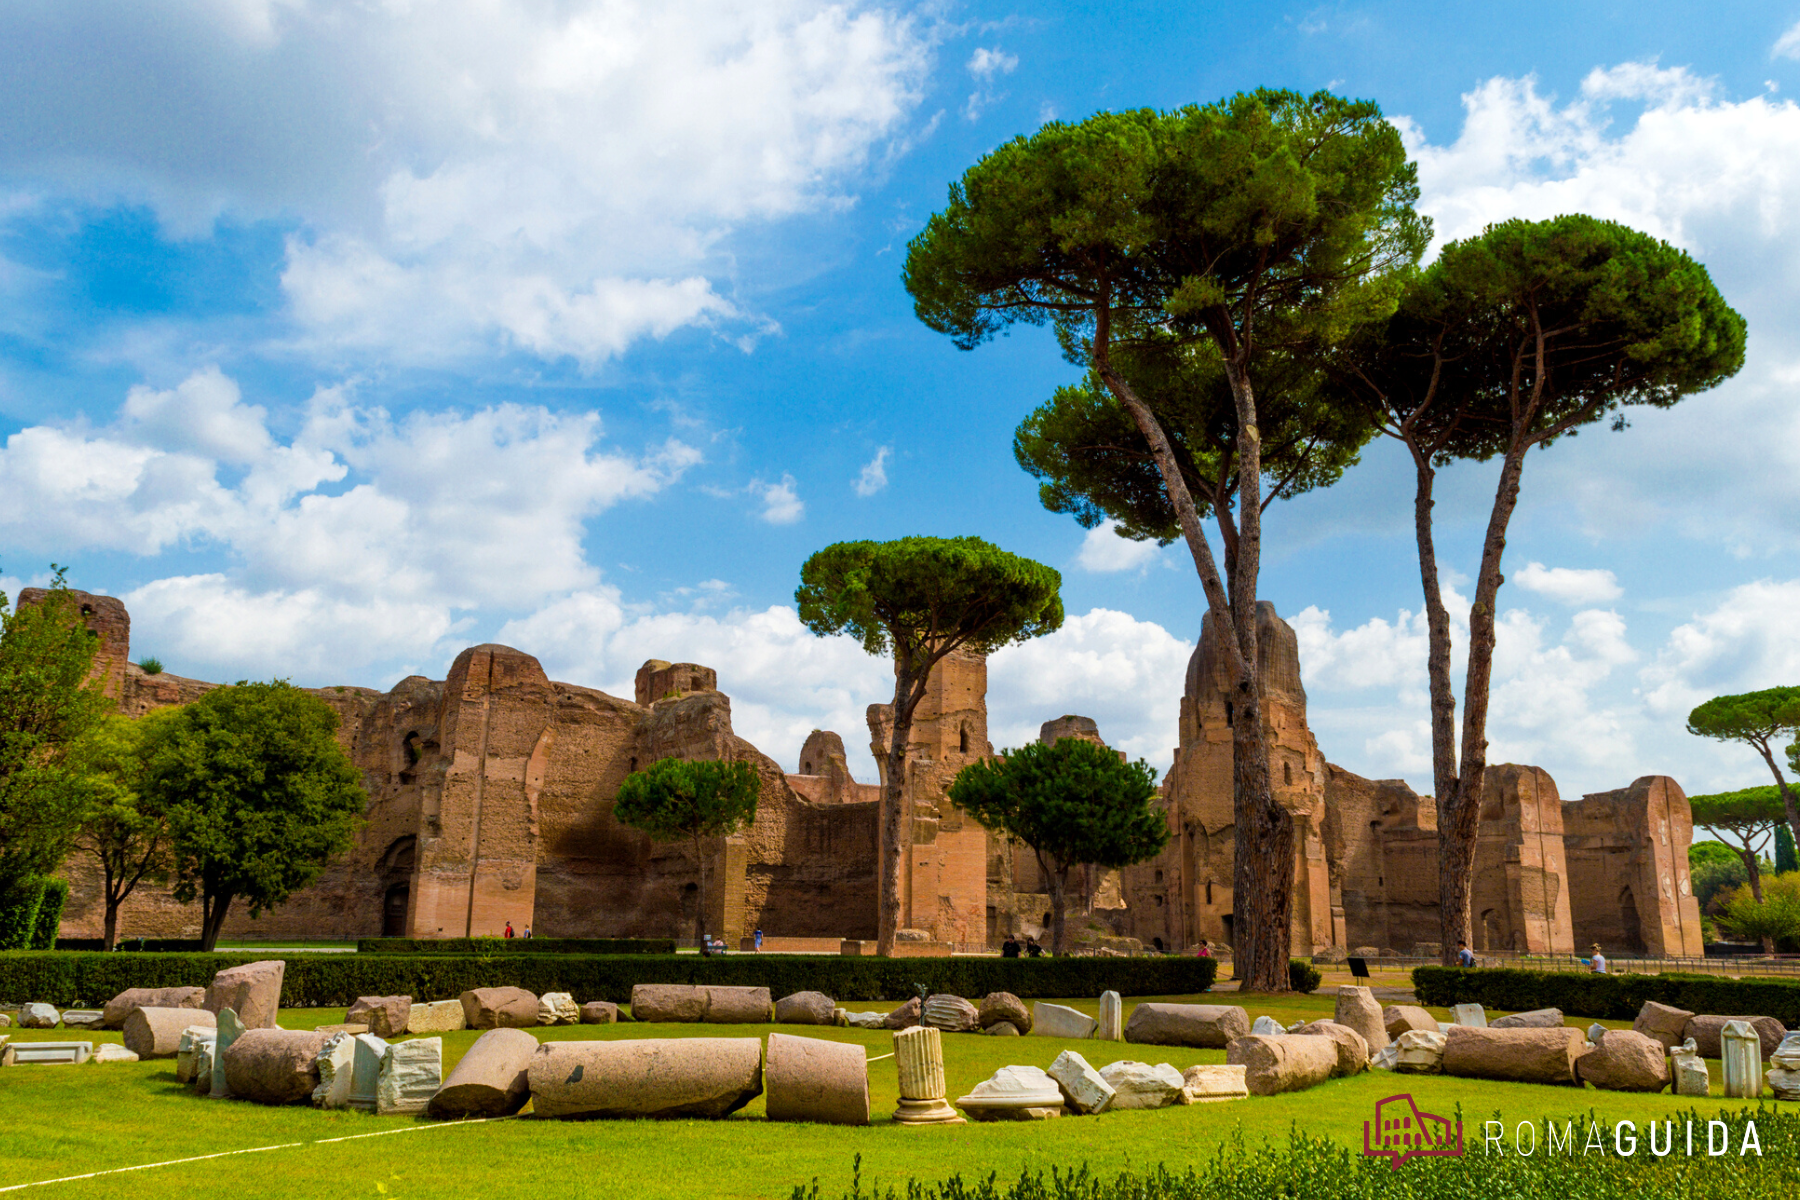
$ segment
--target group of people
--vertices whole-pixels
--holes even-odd
[[[1002,944],[1001,951],[1002,958],[1017,958],[1022,956],[1036,958],[1044,956],[1046,952],[1034,937],[1027,936],[1022,944],[1016,935],[1009,933]]]
[[[512,939],[519,935],[516,934],[510,921],[506,921],[502,936],[506,939]],[[523,938],[528,939],[533,937],[531,929],[528,925],[523,932]]]

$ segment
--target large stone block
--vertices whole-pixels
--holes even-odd
[[[519,1111],[530,1098],[527,1069],[540,1044],[531,1034],[515,1028],[497,1028],[484,1033],[465,1054],[430,1101],[429,1112],[438,1117],[510,1115]]]
[[[354,1035],[340,1033],[331,1035],[321,1048],[317,1061],[319,1081],[312,1094],[312,1102],[315,1107],[330,1109],[348,1109],[354,1072],[355,1050]]]
[[[228,1007],[233,1010],[246,1029],[276,1028],[286,962],[275,960],[264,960],[225,969],[217,973],[207,990],[203,1007],[216,1015]]]
[[[437,1037],[411,1039],[390,1044],[383,1057],[378,1076],[376,1112],[383,1115],[416,1113],[424,1111],[442,1084],[442,1039]]]
[[[845,1043],[774,1033],[769,1034],[765,1072],[767,1116],[771,1120],[867,1126],[870,1119],[867,1055],[860,1043]]]
[[[1292,1033],[1301,1036],[1324,1036],[1329,1038],[1337,1045],[1339,1060],[1336,1075],[1343,1077],[1353,1076],[1369,1069],[1370,1055],[1369,1045],[1358,1031],[1338,1022],[1321,1019],[1303,1025]]]
[[[58,1010],[49,1004],[34,1002],[23,1005],[19,1011],[19,1026],[24,1029],[54,1029],[61,1019]]]
[[[1390,1040],[1397,1040],[1401,1034],[1411,1031],[1439,1032],[1437,1020],[1424,1008],[1410,1005],[1391,1005],[1384,1007],[1382,1014],[1384,1029]]]
[[[1042,1069],[1032,1066],[1014,1065],[1001,1068],[966,1095],[957,1099],[957,1105],[978,1121],[1050,1119],[1061,1115],[1063,1107],[1061,1089]]]
[[[692,985],[668,984],[633,985],[630,1004],[634,1021],[664,1023],[693,1023],[705,1020],[708,1004],[706,989]]]
[[[194,1026],[216,1027],[216,1019],[213,1014],[192,1008],[158,1008],[140,1007],[131,1010],[124,1023],[122,1039],[124,1045],[143,1059],[174,1057],[178,1054],[183,1033]]]
[[[223,1057],[233,1043],[248,1030],[233,1008],[227,1007],[216,1013],[217,1023],[211,1058],[210,1098],[227,1098],[232,1095]]]
[[[704,989],[706,996],[706,1009],[703,1019],[710,1024],[764,1024],[772,1022],[773,1005],[770,989],[765,987],[729,986],[708,985]]]
[[[1375,1000],[1371,988],[1364,986],[1343,986],[1338,989],[1333,1018],[1337,1025],[1347,1027],[1362,1036],[1368,1053],[1377,1053],[1388,1044],[1389,1038],[1384,1021],[1382,1006]]]
[[[1078,1053],[1072,1050],[1065,1050],[1058,1055],[1046,1073],[1056,1082],[1063,1095],[1065,1106],[1073,1112],[1084,1115],[1094,1115],[1107,1110],[1116,1095],[1115,1089]]]
[[[1725,1024],[1732,1021],[1743,1021],[1757,1034],[1763,1057],[1771,1057],[1787,1033],[1779,1019],[1766,1016],[1744,1016],[1736,1017],[1706,1014],[1693,1016],[1685,1032],[1696,1044],[1695,1052],[1705,1058],[1720,1058],[1722,1054],[1721,1032]]]
[[[466,1027],[466,1016],[460,999],[411,1004],[406,1030],[410,1034],[422,1034],[460,1031]]]
[[[191,1025],[181,1034],[176,1057],[176,1077],[179,1084],[191,1085],[195,1077],[197,1048],[201,1040],[209,1043],[216,1038],[216,1027]]]
[[[1094,1033],[1098,1024],[1094,1019],[1075,1009],[1039,1000],[1032,1005],[1033,1031],[1034,1035],[1072,1039],[1086,1039]]]
[[[1140,1003],[1134,1009],[1124,1031],[1126,1042],[1141,1044],[1174,1045],[1205,1048],[1225,1048],[1234,1040],[1249,1033],[1250,1022],[1245,1009],[1236,1006]]]
[[[1246,1068],[1242,1065],[1216,1064],[1199,1064],[1188,1068],[1183,1074],[1183,1092],[1180,1103],[1187,1104],[1220,1102],[1247,1098]]]
[[[1227,1064],[1245,1067],[1245,1084],[1249,1094],[1263,1096],[1310,1088],[1330,1078],[1337,1069],[1339,1060],[1337,1044],[1330,1037],[1290,1035],[1245,1035],[1234,1039],[1227,1048]]]
[[[830,997],[818,991],[803,991],[780,998],[775,1004],[774,1019],[776,1023],[827,1026],[835,1025],[836,1002]]]
[[[1759,1099],[1765,1082],[1761,1064],[1762,1057],[1761,1044],[1758,1032],[1748,1021],[1727,1021],[1721,1032],[1724,1095],[1728,1098]]]
[[[763,1091],[761,1041],[755,1038],[670,1038],[666,1039],[544,1043],[528,1064],[528,1081],[536,1115],[543,1117],[723,1117],[744,1106]]]
[[[1569,1027],[1512,1029],[1475,1028],[1457,1025],[1446,1031],[1442,1066],[1446,1075],[1547,1084],[1575,1084],[1575,1063],[1587,1047],[1580,1031]]]
[[[1437,1074],[1443,1071],[1443,1057],[1446,1045],[1446,1034],[1437,1030],[1408,1030],[1399,1037],[1383,1055],[1392,1052],[1391,1068],[1399,1073],[1416,1074]]]
[[[1117,991],[1107,990],[1102,993],[1099,1003],[1099,1025],[1095,1035],[1100,1040],[1119,1042],[1124,1041],[1123,1026],[1123,1011],[1122,998]]]
[[[1463,1003],[1452,1006],[1452,1024],[1467,1028],[1487,1028],[1489,1024],[1483,1006],[1476,1003]]]
[[[919,1026],[923,1003],[919,997],[913,997],[889,1012],[882,1020],[881,1027],[892,1030],[902,1030]]]
[[[231,1096],[263,1104],[280,1105],[303,1102],[310,1099],[319,1082],[317,1059],[327,1037],[314,1031],[293,1031],[274,1028],[256,1028],[246,1030],[223,1051],[222,1057],[227,1086]]]
[[[921,1015],[921,1023],[944,1032],[969,1032],[979,1027],[979,1010],[967,1000],[961,997],[945,993],[930,995],[924,1003]]]
[[[1099,1069],[1100,1076],[1114,1091],[1115,1095],[1111,1106],[1113,1110],[1161,1108],[1176,1104],[1184,1083],[1182,1073],[1167,1063],[1153,1064],[1124,1060],[1108,1064]]]
[[[1705,1098],[1710,1095],[1710,1074],[1706,1060],[1695,1054],[1676,1054],[1671,1059],[1673,1081],[1672,1090],[1675,1095]]]
[[[460,998],[467,1028],[479,1029],[508,1028],[531,1028],[537,1024],[538,999],[535,994],[518,987],[500,987],[496,988],[479,988],[464,992]]]
[[[1670,1074],[1665,1045],[1655,1038],[1636,1031],[1609,1030],[1595,1048],[1580,1056],[1575,1063],[1578,1078],[1603,1090],[1642,1092],[1659,1092],[1669,1083]]]
[[[374,1111],[377,1104],[377,1090],[382,1062],[389,1044],[377,1035],[366,1033],[353,1036],[352,1082],[348,1102],[348,1106],[364,1111]]]
[[[1002,991],[991,993],[985,996],[978,1007],[978,1024],[984,1031],[1003,1022],[1012,1024],[1021,1034],[1028,1034],[1033,1026],[1029,1008],[1014,994]]]
[[[573,1025],[580,1022],[580,1013],[570,993],[562,992],[545,993],[539,1000],[536,1023],[541,1026]]]
[[[413,1005],[411,996],[365,996],[360,998],[347,1010],[344,1024],[364,1024],[368,1032],[383,1038],[391,1038],[405,1035],[409,1030],[411,1009]]]
[[[590,1001],[580,1006],[579,1015],[581,1024],[615,1024],[619,1018],[618,1005],[607,1001]]]
[[[1680,1043],[1688,1036],[1686,1031],[1688,1024],[1694,1017],[1694,1013],[1653,1001],[1645,1001],[1633,1023],[1633,1031],[1659,1042],[1665,1050]]]
[[[1563,1026],[1565,1022],[1564,1014],[1560,1009],[1552,1007],[1505,1015],[1490,1022],[1490,1027],[1498,1029],[1513,1028],[1554,1028]]]

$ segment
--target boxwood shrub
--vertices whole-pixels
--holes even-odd
[[[1790,1028],[1800,1025],[1800,982],[1689,974],[1625,975],[1427,966],[1416,968],[1411,975],[1420,1004],[1445,1008],[1457,1003],[1479,1003],[1490,1009],[1515,1012],[1554,1006],[1570,1016],[1624,1020],[1633,1019],[1645,1001],[1653,1000],[1697,1013],[1742,1016],[1772,1016]]]
[[[994,957],[890,959],[829,956],[555,955],[298,954],[286,957],[282,1005],[292,1007],[346,1007],[360,996],[406,994],[421,1000],[451,999],[474,987],[515,985],[537,993],[568,991],[580,1001],[600,999],[626,1003],[636,983],[689,983],[766,986],[775,997],[816,989],[843,1001],[903,1000],[923,988],[977,999],[998,990],[1026,998],[1096,996],[1108,989],[1132,996],[1194,994],[1211,988],[1217,960],[1191,957],[1009,959]],[[0,1003],[46,1002],[62,1006],[98,1006],[127,988],[208,984],[216,971],[268,955],[47,952],[0,952]]]
[[[410,939],[404,938],[361,939],[357,943],[357,953],[456,954],[518,953],[535,954],[599,954],[603,955],[644,954],[673,955],[677,949],[673,939],[585,938],[497,938]]]

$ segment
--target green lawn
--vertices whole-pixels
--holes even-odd
[[[686,1196],[787,1197],[792,1186],[819,1177],[829,1195],[848,1190],[852,1157],[862,1155],[863,1181],[999,1175],[1085,1163],[1099,1171],[1200,1162],[1241,1131],[1251,1142],[1285,1142],[1292,1126],[1357,1148],[1376,1100],[1404,1090],[1426,1111],[1452,1116],[1460,1103],[1473,1153],[1480,1120],[1499,1114],[1510,1130],[1519,1122],[1593,1114],[1602,1124],[1670,1118],[1693,1106],[1678,1098],[1374,1073],[1286,1096],[1038,1123],[904,1129],[888,1121],[898,1095],[891,1058],[870,1067],[875,1124],[866,1130],[769,1123],[759,1099],[727,1121],[544,1123],[527,1119],[458,1126],[404,1118],[200,1100],[174,1082],[173,1061],[74,1068],[30,1067],[0,1071],[0,1187],[125,1166],[276,1145],[300,1145],[43,1188],[43,1195],[188,1199],[197,1193],[258,1196],[561,1197],[631,1200]],[[1127,1057],[1185,1066],[1223,1060],[1224,1052],[950,1034],[944,1041],[952,1100],[1009,1062],[1047,1066],[1063,1048],[1078,1048],[1096,1066]],[[890,1034],[862,1030],[624,1024],[537,1030],[542,1039],[764,1035],[774,1029],[864,1044],[872,1057],[891,1051]],[[1266,1013],[1285,1021],[1331,1014],[1331,996],[1246,998],[1251,1017]],[[283,1025],[303,1029],[342,1020],[339,1011],[284,1010]],[[10,1031],[20,1040],[119,1039],[117,1034],[77,1035],[58,1031]],[[467,1031],[445,1036],[446,1071],[479,1035]],[[387,1131],[408,1131],[324,1145],[321,1140]],[[1213,995],[1162,1000],[1228,1000]],[[1094,1002],[1070,1001],[1092,1014]]]

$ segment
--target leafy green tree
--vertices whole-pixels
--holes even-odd
[[[696,939],[703,955],[710,953],[706,929],[707,899],[702,838],[726,837],[753,822],[761,783],[750,763],[666,758],[626,777],[615,800],[614,818],[640,830],[659,842],[690,840],[695,854],[697,883]]]
[[[1265,499],[1265,424],[1257,384],[1265,357],[1332,342],[1392,309],[1400,280],[1426,247],[1428,226],[1413,210],[1417,179],[1398,134],[1373,103],[1263,89],[1206,106],[1097,114],[1078,124],[1054,122],[991,151],[950,188],[949,202],[910,244],[904,277],[920,319],[969,349],[1015,323],[1052,324],[1066,355],[1092,372],[1142,436],[1219,628],[1234,634],[1220,639],[1234,681],[1234,956],[1248,988],[1286,991],[1295,843],[1292,817],[1272,798],[1257,651],[1256,608]],[[1236,528],[1222,579],[1177,448],[1165,424],[1174,402],[1141,390],[1155,374],[1135,371],[1131,359],[1204,347],[1215,355],[1233,404],[1231,463]]]
[[[1775,838],[1774,868],[1776,873],[1783,874],[1800,870],[1800,859],[1797,859],[1794,838],[1787,826],[1783,824],[1777,828]]]
[[[1690,734],[1747,745],[1756,750],[1773,774],[1789,831],[1800,836],[1800,803],[1775,758],[1775,746],[1800,733],[1800,687],[1777,687],[1751,693],[1719,696],[1692,709],[1686,725]],[[1790,759],[1800,773],[1800,746],[1789,748]]]
[[[66,584],[64,568],[56,567],[53,581],[40,603],[23,604],[0,616],[0,890],[41,889],[41,881],[59,866],[81,821],[82,802],[68,758],[69,748],[96,724],[111,706],[98,681],[89,678],[98,643]]]
[[[1758,899],[1745,887],[1740,887],[1725,900],[1719,920],[1720,924],[1737,936],[1761,941],[1766,950],[1781,944],[1800,941],[1800,874],[1774,875],[1766,882],[1764,898]]]
[[[1704,829],[1718,839],[1721,850],[1735,855],[1740,865],[1739,878],[1748,885],[1752,897],[1758,901],[1763,899],[1762,874],[1768,860],[1764,855],[1776,831],[1783,828],[1784,814],[1780,795],[1774,786],[1761,786],[1732,792],[1691,796],[1689,802],[1695,827]],[[1690,864],[1693,860],[1694,848],[1690,848]]]
[[[1157,855],[1170,838],[1167,820],[1156,804],[1155,771],[1142,761],[1127,763],[1113,750],[1077,738],[1061,738],[1053,745],[1035,743],[1004,753],[999,759],[977,762],[961,770],[948,791],[951,800],[987,827],[1031,847],[1051,893],[1052,953],[1065,952],[1065,901],[1069,870],[1083,863],[1118,869]]]
[[[350,848],[368,802],[358,772],[336,740],[337,714],[317,697],[280,680],[216,688],[145,731],[140,799],[167,816],[178,901],[202,900],[204,948],[213,950],[233,901],[245,899],[253,916],[284,903],[293,892],[314,883],[329,862]]]
[[[1746,324],[1723,300],[1702,266],[1677,248],[1616,223],[1574,214],[1545,221],[1512,220],[1445,247],[1437,260],[1414,280],[1391,319],[1344,342],[1336,365],[1354,403],[1366,404],[1384,433],[1406,444],[1415,466],[1414,520],[1427,623],[1435,791],[1438,810],[1441,942],[1448,964],[1458,940],[1470,940],[1471,890],[1484,772],[1502,557],[1528,454],[1603,419],[1624,430],[1627,406],[1665,408],[1727,379],[1743,365]],[[1451,672],[1451,630],[1442,595],[1432,516],[1435,472],[1452,461],[1495,459],[1501,464],[1472,597],[1459,755]]]
[[[1720,842],[1708,840],[1694,843],[1690,846],[1690,879],[1694,896],[1703,915],[1714,915],[1714,900],[1721,894],[1747,883],[1748,877],[1744,862],[1736,851]]]
[[[848,632],[872,655],[892,654],[895,677],[891,729],[885,756],[880,832],[878,951],[890,954],[901,913],[901,883],[904,853],[906,756],[915,709],[924,696],[931,670],[948,655],[960,651],[983,654],[1054,631],[1064,622],[1059,572],[1032,560],[1006,552],[978,538],[909,537],[887,542],[859,541],[833,544],[813,554],[803,566],[796,596],[801,621],[819,637]]]
[[[109,715],[74,746],[70,763],[78,772],[88,801],[82,825],[74,841],[74,849],[94,861],[100,868],[103,884],[105,950],[116,948],[119,908],[142,880],[166,876],[170,861],[169,815],[144,788],[144,746],[156,729],[173,718],[179,709],[159,709],[136,721]]]

